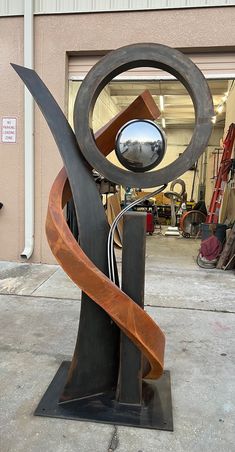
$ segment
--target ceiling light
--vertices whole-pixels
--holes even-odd
[[[160,95],[160,99],[159,97],[160,103],[160,110],[161,112],[164,111],[164,99],[163,95]]]
[[[164,117],[161,119],[162,123],[162,127],[165,128],[166,128],[166,122]]]
[[[224,109],[224,105],[223,104],[219,104],[221,105],[218,105],[217,109],[216,109],[219,114],[222,113],[223,109]]]

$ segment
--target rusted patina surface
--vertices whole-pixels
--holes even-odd
[[[119,327],[136,345],[143,353],[150,363],[151,369],[146,378],[158,378],[163,372],[164,351],[165,339],[164,334],[147,313],[136,304],[101,272],[86,255],[74,238],[66,223],[63,212],[63,207],[71,195],[68,185],[66,171],[62,169],[55,181],[52,187],[50,195],[46,225],[47,238],[53,253],[61,266],[71,279],[96,303],[108,314]]]
[[[82,155],[74,133],[61,109],[46,86],[34,70],[14,65],[13,66],[33,96],[44,116],[58,146],[68,176],[78,221],[80,246],[83,252],[104,275],[108,274],[107,254],[106,250],[109,227],[103,206],[93,177],[91,172],[91,168]],[[115,322],[112,322],[109,315],[83,291],[82,295],[79,326],[77,340],[66,384],[63,393],[60,398],[61,401],[66,401],[87,396],[109,390],[116,386],[118,377],[119,353],[120,346],[119,329]],[[54,251],[56,258],[59,244],[59,234]],[[63,256],[65,260],[69,257],[69,252],[64,250]],[[125,119],[133,119],[135,112],[134,108],[133,116]],[[93,279],[89,279],[89,284],[93,284]],[[104,135],[108,132],[108,128],[103,131]],[[60,253],[60,259],[63,251],[63,246]],[[63,228],[68,226],[63,222]],[[110,152],[113,147],[110,143]]]
[[[130,334],[143,328],[141,324],[141,317],[142,311],[139,307],[139,315],[136,320],[131,318],[135,315],[135,304],[122,292],[101,272],[95,267],[95,274],[99,271],[99,277],[98,279],[99,289],[98,293],[93,281],[93,276],[84,269],[85,280],[81,272],[74,264],[74,259],[78,260],[77,265],[84,263],[80,256],[87,257],[72,235],[65,221],[62,210],[66,203],[72,195],[68,179],[66,181],[66,171],[63,167],[52,188],[50,197],[46,227],[47,236],[51,249],[57,260],[69,276],[82,290],[87,295],[100,306],[110,315],[118,326],[125,332],[124,326],[126,318],[129,324],[134,322],[132,329]],[[115,137],[119,129],[125,122],[138,116],[139,118],[156,119],[160,113],[150,93],[146,90],[139,96],[135,100],[129,107],[117,115],[107,124],[95,134],[95,138],[101,152],[107,156],[114,148]],[[79,383],[80,379],[77,370],[81,364],[79,354],[81,343],[79,339],[80,333],[79,329],[78,337],[64,392],[61,396],[61,402],[80,395]],[[119,304],[119,318],[115,319],[110,313],[110,309],[113,302],[113,295],[109,298],[110,294],[106,289],[106,283],[110,283],[112,288],[115,292],[115,298],[119,293],[129,301],[128,310],[124,304],[122,308],[121,298],[117,303]],[[159,356],[156,357],[156,361],[151,374],[155,378],[161,375],[163,370],[164,344],[165,340],[160,328],[157,334],[161,335],[161,344],[159,348]],[[61,234],[58,228],[59,223],[62,227],[62,231],[67,231],[63,237],[63,248],[61,245]],[[90,289],[93,294],[98,294],[100,298],[96,299],[90,295]],[[106,292],[105,305],[102,304],[103,296]],[[69,252],[70,240],[73,242],[72,248]],[[122,329],[119,323],[122,317],[123,325]],[[89,286],[89,291],[84,290],[84,286]],[[109,299],[109,310],[104,306],[108,303]],[[94,270],[93,262],[90,271]],[[83,306],[86,301],[83,295]],[[72,251],[73,259],[69,258]],[[151,320],[152,328],[155,324]],[[91,263],[88,258],[87,265]],[[151,331],[148,324],[147,330]],[[150,365],[145,368],[151,369]]]
[[[83,419],[100,419],[101,412],[107,409],[107,398],[96,416],[97,404],[97,396],[104,393],[109,394],[120,388],[118,365],[122,366],[123,361],[120,357],[120,330],[132,341],[144,356],[147,364],[142,371],[141,356],[136,378],[144,377],[157,380],[163,373],[165,336],[159,327],[135,300],[135,294],[123,285],[125,293],[107,277],[108,270],[107,246],[109,239],[109,227],[102,203],[92,172],[93,168],[111,182],[128,187],[146,188],[164,185],[190,168],[200,156],[207,144],[212,128],[211,119],[213,112],[212,99],[206,81],[201,73],[189,59],[176,50],[159,44],[144,43],[124,47],[108,54],[90,70],[83,82],[76,98],[74,110],[74,133],[61,109],[39,76],[33,70],[12,65],[32,94],[43,114],[54,137],[64,163],[64,167],[57,177],[51,189],[46,224],[46,231],[49,244],[55,257],[67,274],[82,291],[80,318],[77,340],[72,360],[67,374],[68,364],[61,384],[56,376],[54,387],[56,387],[56,404],[53,410],[53,416],[61,403],[74,401],[84,402],[89,408],[90,398],[95,396],[91,417],[87,417],[87,411],[82,415]],[[127,109],[119,114],[95,136],[92,130],[92,118],[94,105],[101,90],[121,72],[141,66],[148,66],[168,71],[184,84],[192,99],[195,110],[195,126],[191,140],[184,153],[174,162],[159,170],[148,172],[127,171],[112,164],[106,157],[113,149],[116,133],[127,120],[139,118],[156,119],[160,114],[149,93],[145,92]],[[147,383],[146,398],[142,398],[140,384],[138,379],[135,394],[130,410],[131,416],[138,395],[138,403],[141,409],[133,426],[146,426],[146,422],[141,423],[142,414],[148,417],[147,426],[151,428],[155,425],[165,428],[167,412],[162,413],[162,402],[168,399],[167,406],[171,408],[168,389],[160,398],[157,390],[152,397]],[[75,239],[65,220],[63,208],[72,195],[79,227],[79,244]],[[115,424],[118,420],[118,412],[121,407],[117,397],[111,405],[111,415],[104,420]],[[126,406],[122,422],[126,425],[131,424],[130,419],[126,420]],[[52,392],[49,387],[49,402],[51,407]],[[128,383],[128,371],[123,379]],[[129,395],[125,393],[124,400],[130,400]],[[159,410],[155,414],[155,408],[159,403]],[[138,295],[144,285],[139,285]],[[115,261],[112,272],[116,273]],[[128,263],[123,265],[128,272]],[[136,283],[132,277],[133,288]],[[152,413],[145,408],[152,408]]]

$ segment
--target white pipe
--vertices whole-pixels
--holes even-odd
[[[25,179],[25,242],[24,249],[21,254],[22,259],[23,258],[29,259],[33,253],[34,247],[34,105],[33,98],[25,86],[24,97],[24,145],[25,171],[24,175]],[[33,24],[34,12],[33,8],[34,0],[24,0],[24,66],[33,69],[34,51],[34,35]]]

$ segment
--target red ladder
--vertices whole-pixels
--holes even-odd
[[[224,190],[228,177],[229,172],[231,167],[231,156],[234,144],[235,136],[235,125],[233,122],[229,127],[229,129],[225,139],[223,142],[223,152],[218,174],[217,174],[215,186],[212,197],[207,218],[205,223],[213,223],[218,224],[219,213],[221,205]]]

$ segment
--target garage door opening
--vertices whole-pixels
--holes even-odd
[[[146,90],[150,92],[161,113],[156,122],[165,132],[167,139],[167,150],[164,158],[158,168],[163,167],[167,165],[179,157],[184,151],[191,139],[195,121],[194,108],[191,99],[184,86],[179,82],[175,80],[112,80],[100,94],[95,105],[93,116],[93,128],[94,132],[101,128],[117,114],[129,105],[142,93]],[[234,84],[233,80],[219,79],[221,80],[208,80],[208,84],[212,94],[215,112],[213,131],[207,148],[197,163],[188,171],[181,176],[185,183],[189,202],[197,202],[203,198],[208,205],[213,189],[213,184],[219,162],[221,155],[221,140],[225,131],[226,109],[228,100],[233,89]],[[75,80],[69,82],[69,121],[73,127],[73,111],[74,103],[81,81]],[[108,157],[114,164],[121,166],[114,151]]]
[[[164,157],[160,163],[155,169],[159,169],[174,161],[184,152],[192,137],[195,120],[194,107],[190,96],[184,86],[170,74],[154,68],[143,67],[145,68],[136,68],[120,74],[105,87],[98,97],[94,108],[92,126],[95,133],[118,114],[130,105],[140,95],[147,90],[160,110],[160,115],[154,122],[165,132],[167,140],[167,149]],[[235,72],[235,57],[234,53],[218,54],[193,54],[189,55],[193,62],[200,68],[207,80],[212,95],[215,113],[212,118],[213,130],[207,147],[199,159],[190,169],[180,176],[187,195],[186,209],[190,210],[199,202],[204,202],[207,210],[210,204],[223,151],[222,141],[227,132],[233,116],[235,100],[235,88],[234,84]],[[89,70],[103,55],[93,55],[72,56],[69,61],[69,103],[68,114],[70,123],[73,127],[73,109],[76,96],[82,81]],[[171,200],[165,195],[172,189],[169,183],[162,195],[153,199],[157,207],[161,223],[167,226],[171,223]],[[127,198],[130,199],[146,192],[152,192],[156,187],[150,188],[139,193],[138,187],[130,193],[128,187],[118,187],[121,197],[120,202],[125,204]],[[109,154],[107,158],[117,166],[122,167],[114,151]],[[176,183],[174,190],[180,192],[181,186]],[[176,199],[176,206],[180,204]],[[178,223],[181,216],[177,216]],[[104,203],[108,202],[106,197]]]

